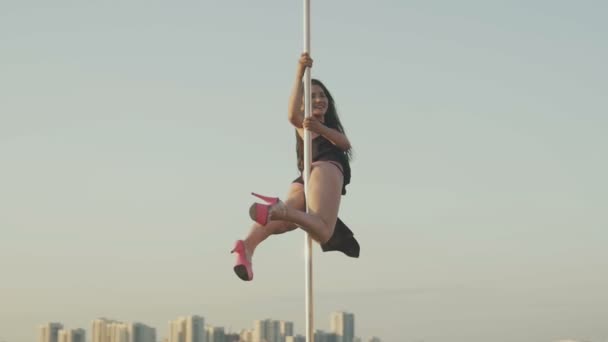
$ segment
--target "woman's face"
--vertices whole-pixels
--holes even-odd
[[[327,111],[328,107],[328,100],[321,86],[313,84],[311,87],[311,98],[312,116],[323,122],[324,116]],[[302,110],[304,110],[304,100],[302,106]]]
[[[312,107],[312,115],[318,119],[322,120],[328,108],[328,100],[321,86],[317,85],[312,85],[311,89]]]

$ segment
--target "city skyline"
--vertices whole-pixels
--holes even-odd
[[[94,318],[90,323],[90,336],[88,340],[85,328],[67,328],[63,322],[51,322],[38,326],[38,342],[182,342],[231,342],[236,335],[239,339],[233,342],[281,342],[290,341],[297,342],[306,339],[304,335],[297,333],[294,329],[294,322],[269,318],[253,320],[252,327],[226,331],[225,327],[206,324],[204,316],[198,315],[183,315],[167,322],[169,328],[166,336],[157,336],[158,329],[140,321],[128,322],[106,317]],[[315,327],[314,332],[314,342],[355,342],[365,340],[355,335],[355,313],[340,311],[333,311],[328,319],[330,326],[329,332]],[[380,342],[380,338],[376,336],[371,336],[366,340]]]

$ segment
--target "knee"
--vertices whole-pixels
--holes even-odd
[[[332,237],[335,227],[335,221],[333,225],[331,222],[327,222],[326,220],[322,219],[323,222],[325,227],[324,228],[322,232],[318,238],[318,242],[322,244],[328,241]]]

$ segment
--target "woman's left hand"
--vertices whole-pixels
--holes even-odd
[[[325,126],[323,123],[316,118],[312,116],[308,117],[305,117],[303,122],[303,126],[304,128],[309,130],[314,133],[321,134]]]

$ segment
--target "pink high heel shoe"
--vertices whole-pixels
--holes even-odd
[[[252,192],[252,194],[268,203],[266,204],[255,203],[251,205],[249,212],[251,219],[261,225],[265,226],[272,217],[277,214],[281,216],[285,216],[287,209],[286,205],[276,197],[270,197],[257,194]]]
[[[237,240],[234,247],[231,252],[232,253],[236,252],[237,254],[236,263],[233,269],[237,276],[241,279],[245,281],[250,281],[253,279],[253,275],[252,266],[251,262],[247,260],[246,251],[245,245],[243,240]]]

